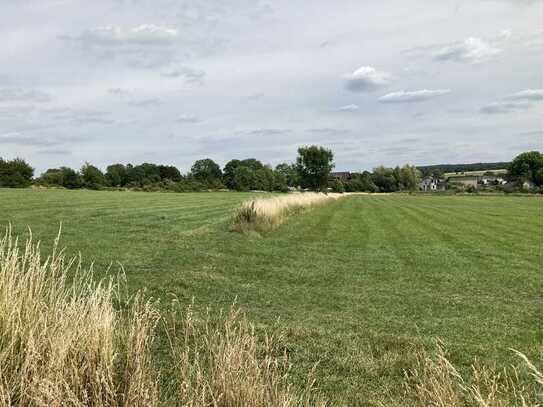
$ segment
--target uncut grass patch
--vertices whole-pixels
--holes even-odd
[[[244,202],[240,207],[235,210],[232,221],[232,230],[241,232],[252,230],[259,232],[264,232],[274,230],[287,220],[288,217],[295,214],[318,206],[322,206],[344,196],[341,194],[308,193],[296,193],[280,196],[268,198],[259,198]]]

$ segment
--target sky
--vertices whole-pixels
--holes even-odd
[[[79,168],[86,161],[103,168],[112,163],[151,163],[175,165],[185,173],[196,159],[210,157],[222,165],[232,158],[256,158],[272,165],[295,160],[297,147],[314,143],[334,150],[337,170],[361,171],[379,165],[457,163],[507,161],[523,150],[543,150],[543,0],[266,0],[0,0],[0,156],[5,158],[24,157],[39,172],[63,165]]]

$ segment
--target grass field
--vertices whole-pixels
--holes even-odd
[[[430,349],[435,338],[443,339],[452,361],[467,369],[474,358],[503,366],[516,361],[508,349],[514,347],[539,361],[543,350],[543,272],[543,200],[539,198],[467,196],[351,196],[290,219],[277,230],[263,237],[229,232],[229,219],[234,208],[251,195],[240,193],[211,193],[187,194],[42,190],[0,190],[0,225],[12,224],[16,234],[25,235],[28,226],[48,251],[62,221],[62,240],[71,254],[80,251],[85,261],[94,261],[98,273],[121,262],[125,270],[130,291],[142,290],[165,303],[175,297],[189,304],[194,296],[197,307],[225,308],[236,299],[259,329],[278,325],[285,330],[285,340],[294,367],[294,378],[302,384],[317,361],[317,387],[331,399],[340,399],[350,405],[366,405],[386,393],[400,393],[404,370],[413,364],[412,350],[422,346]]]

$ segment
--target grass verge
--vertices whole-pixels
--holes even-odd
[[[234,212],[231,229],[240,232],[252,231],[261,232],[267,232],[275,229],[285,222],[288,217],[293,214],[317,206],[321,206],[331,202],[345,195],[342,194],[303,193],[296,193],[270,198],[263,198],[246,201],[238,208]]]

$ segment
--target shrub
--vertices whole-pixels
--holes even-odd
[[[22,159],[17,158],[11,161],[7,161],[0,158],[0,187],[15,188],[25,188],[30,186],[32,182],[32,178],[34,173],[34,169]]]

